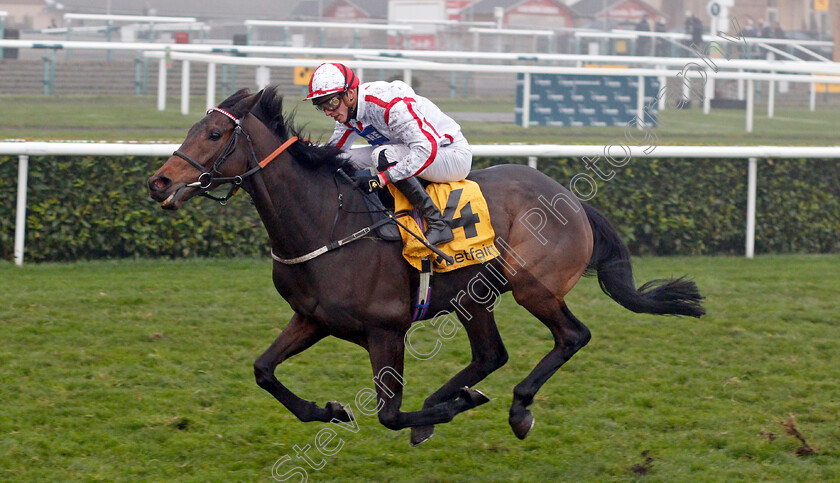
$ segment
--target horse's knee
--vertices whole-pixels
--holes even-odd
[[[262,365],[258,359],[254,365],[254,370],[255,378],[256,382],[259,386],[264,388],[272,384],[273,380],[275,379],[274,375],[273,370],[270,366],[263,364]]]
[[[579,330],[574,336],[575,347],[579,349],[589,343],[589,340],[592,339],[592,332],[589,331],[589,328],[584,325],[581,325]]]
[[[399,424],[399,413],[390,411],[380,411],[378,414],[378,418],[381,424],[387,428],[393,430],[399,430],[404,428]]]
[[[501,350],[493,354],[475,359],[473,361],[475,369],[478,372],[478,376],[483,379],[496,370],[502,367],[508,360],[508,355],[506,349],[502,347]]]
[[[591,338],[591,333],[589,329],[569,311],[568,307],[563,306],[561,310],[567,321],[563,335],[563,339],[566,341],[566,345],[573,348],[575,352],[586,345],[587,345]]]
[[[591,332],[587,327],[583,326],[583,332],[581,336],[580,347],[582,347],[588,344],[591,339]]]
[[[500,347],[502,348],[496,353],[496,356],[494,362],[494,370],[500,368],[506,364],[509,359],[509,355],[504,347]]]
[[[577,331],[569,337],[569,341],[576,351],[588,344],[591,339],[591,331],[585,326],[581,324]]]

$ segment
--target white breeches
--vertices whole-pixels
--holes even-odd
[[[417,176],[432,182],[451,182],[464,180],[471,168],[472,154],[469,145],[465,139],[461,138],[448,145],[438,147],[436,156],[432,163],[420,172]],[[352,165],[360,169],[371,168],[376,171],[379,151],[374,153],[375,146],[363,146],[365,147],[352,148],[345,151],[347,157]],[[388,158],[396,161],[407,158],[410,149],[407,145],[397,144],[387,144],[379,147],[386,149]]]

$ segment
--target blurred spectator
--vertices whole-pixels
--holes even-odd
[[[703,44],[703,33],[704,27],[702,21],[690,11],[686,11],[685,28],[686,33],[690,36],[689,45],[693,44],[700,50],[702,50]]]
[[[758,32],[756,28],[752,19],[747,19],[744,27],[742,31],[742,37],[758,37]]]
[[[747,19],[744,27],[741,32],[741,37],[754,38],[759,36],[759,32],[756,28],[754,23],[751,19]],[[742,52],[749,58],[756,57],[759,52],[756,46],[752,44],[748,44],[746,48]]]
[[[785,34],[779,22],[778,21],[774,23],[773,33],[773,37],[779,39],[783,39],[785,38]]]
[[[668,55],[668,50],[667,41],[662,38],[657,38],[656,43],[656,51],[655,55],[660,57],[664,57]],[[667,26],[664,17],[660,16],[657,19],[655,26],[655,32],[659,33],[663,33],[667,32]]]
[[[636,55],[643,56],[648,56],[652,55],[650,37],[646,36],[639,36],[636,41]],[[643,32],[650,32],[651,30],[647,14],[643,14],[642,18],[636,25],[636,31]]]
[[[759,21],[758,28],[758,36],[764,38],[772,38],[772,32],[770,27],[763,19]]]

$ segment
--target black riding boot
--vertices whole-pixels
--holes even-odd
[[[443,217],[441,212],[434,203],[420,183],[414,176],[407,179],[395,182],[394,185],[423,216],[426,220],[427,228],[425,235],[428,242],[432,245],[439,245],[453,240],[454,236],[450,227]]]

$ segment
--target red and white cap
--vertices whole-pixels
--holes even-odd
[[[313,73],[309,83],[309,89],[308,96],[303,100],[308,100],[351,89],[358,87],[359,83],[359,79],[351,69],[340,63],[323,63]]]

